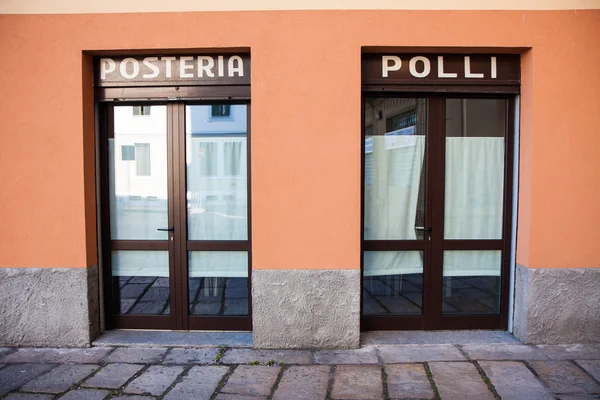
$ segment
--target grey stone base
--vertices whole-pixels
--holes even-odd
[[[256,270],[252,272],[253,322],[254,348],[355,348],[359,346],[360,294],[360,270]]]
[[[515,286],[514,334],[525,343],[546,343],[550,344],[565,343],[600,343],[600,268],[546,269],[531,269],[517,264]]]
[[[98,270],[97,265],[87,268],[0,268],[0,346],[42,346],[87,347],[99,333]]]

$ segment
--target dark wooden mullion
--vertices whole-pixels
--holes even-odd
[[[196,241],[189,240],[187,243],[187,250],[190,251],[250,251],[251,246],[249,240],[239,241],[240,240],[232,241]]]
[[[407,250],[409,251],[414,250],[425,251],[427,244],[427,240],[364,240],[363,243],[363,251],[402,251]]]
[[[442,277],[443,269],[442,265],[443,257],[442,250],[443,246],[444,220],[444,183],[445,141],[445,97],[431,96],[429,100],[428,127],[429,140],[428,175],[430,218],[429,223],[432,228],[430,233],[429,254],[427,265],[427,291],[425,297],[428,301],[426,324],[427,329],[439,329],[441,321],[442,305]]]
[[[186,245],[187,237],[187,210],[186,159],[185,142],[186,138],[185,125],[185,105],[181,103],[176,103],[173,109],[173,124],[175,128],[175,135],[173,140],[175,145],[173,156],[174,156],[174,189],[176,202],[175,215],[175,240],[176,246],[175,250],[177,262],[176,277],[177,303],[177,329],[184,330],[188,330],[188,261]]]
[[[506,102],[506,134],[505,157],[504,198],[503,216],[504,220],[503,232],[504,246],[502,256],[502,265],[501,272],[502,276],[501,299],[501,328],[506,330],[508,326],[510,271],[511,249],[511,244],[513,200],[513,188],[514,152],[515,134],[514,130],[515,122],[515,96],[509,96]]]
[[[471,239],[467,240],[454,239],[452,240],[443,240],[443,250],[503,250],[506,242],[502,239],[480,240]]]
[[[153,241],[131,240],[112,240],[110,242],[112,250],[160,250],[169,251],[169,240]]]

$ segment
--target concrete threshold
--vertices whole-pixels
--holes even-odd
[[[361,346],[374,345],[424,344],[450,344],[455,345],[478,344],[503,343],[520,343],[520,341],[511,334],[506,331],[490,330],[460,330],[456,331],[379,331],[363,332],[361,335]]]
[[[223,345],[228,347],[245,348],[251,348],[253,341],[251,332],[223,332],[219,331],[203,332],[152,331],[148,330],[111,330],[103,333],[102,335],[92,342],[92,346],[100,347],[113,346],[144,347],[217,347]]]

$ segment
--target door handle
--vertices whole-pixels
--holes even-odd
[[[157,228],[157,231],[165,231],[174,232],[175,229],[174,226],[173,227],[165,228]]]
[[[432,231],[432,227],[424,228],[426,227],[415,227],[414,229],[418,231],[424,231],[428,232]]]

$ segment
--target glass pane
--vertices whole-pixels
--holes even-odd
[[[167,240],[167,232],[160,232],[156,229],[168,227],[167,164],[166,106],[144,106],[152,109],[151,113],[143,118],[134,115],[135,106],[115,106],[114,111],[114,138],[109,138],[109,163],[111,238],[117,240]]]
[[[193,240],[244,240],[248,239],[247,211],[247,105],[215,106],[186,106],[187,197],[188,207],[188,239]],[[228,113],[228,118],[212,118],[215,107]]]
[[[233,316],[248,315],[248,301],[249,297],[248,276],[248,252],[207,251],[190,251],[189,256],[189,279],[188,283],[189,295],[189,311],[190,315]]]
[[[383,98],[365,100],[365,154],[364,177],[364,240],[406,240],[423,239],[423,232],[414,228],[424,226],[425,206],[425,176],[424,159],[427,129],[427,100],[423,98]]]
[[[125,314],[149,314],[153,315],[170,314],[169,269],[169,259],[167,251],[112,251],[112,273],[116,313]]]
[[[421,315],[423,300],[423,251],[365,251],[364,256],[363,283],[363,315]]]
[[[501,251],[472,251],[444,251],[443,269],[442,310],[444,314],[499,314],[500,310],[501,268]]]
[[[446,104],[446,142],[444,239],[502,239],[505,133],[505,99],[447,99]]]

